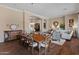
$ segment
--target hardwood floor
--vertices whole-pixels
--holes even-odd
[[[60,46],[55,44],[51,44],[48,52],[47,51],[47,55],[78,55],[79,53],[79,39],[75,38],[73,38],[69,41],[66,41],[63,46]],[[32,54],[32,53],[31,49],[27,49],[27,48],[21,45],[20,45],[18,40],[14,40],[16,41],[12,41],[4,43],[0,43],[0,55],[33,55],[38,55],[38,50],[36,49],[34,49],[34,53]],[[42,48],[40,52],[41,55],[44,55],[44,48]]]

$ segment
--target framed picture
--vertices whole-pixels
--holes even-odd
[[[46,29],[46,25],[47,21],[45,19],[43,25],[44,29]]]
[[[44,29],[46,29],[46,23],[44,23]]]
[[[69,19],[69,27],[73,27],[74,23],[74,19]]]

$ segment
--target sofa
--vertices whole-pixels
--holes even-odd
[[[63,32],[61,36],[63,39],[71,40],[72,34],[73,36],[73,31],[67,31],[69,32],[65,31],[67,32]]]

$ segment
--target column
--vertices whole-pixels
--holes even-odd
[[[79,12],[78,14],[78,18],[77,29],[77,36],[79,39]]]

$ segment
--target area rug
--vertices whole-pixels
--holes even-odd
[[[64,39],[60,39],[60,41],[53,41],[53,40],[50,42],[58,45],[62,45],[67,41]]]

